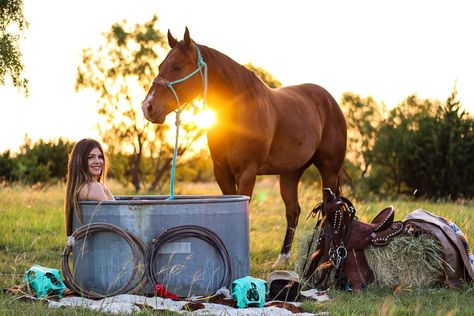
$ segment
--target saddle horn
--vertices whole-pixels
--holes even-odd
[[[329,199],[330,196],[330,198],[334,198],[336,197],[335,195],[330,188],[323,188],[323,193],[324,191],[327,195]]]

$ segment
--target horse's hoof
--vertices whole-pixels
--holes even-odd
[[[287,267],[290,261],[291,255],[291,253],[287,253],[289,254],[279,254],[279,256],[276,262],[272,265],[272,269],[276,269],[283,268]]]

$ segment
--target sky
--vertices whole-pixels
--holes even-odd
[[[99,138],[96,126],[99,121],[97,95],[91,91],[74,92],[77,66],[81,63],[81,53],[84,48],[97,48],[102,41],[101,33],[108,31],[113,23],[125,20],[131,24],[147,22],[156,13],[159,18],[158,26],[164,34],[169,29],[177,39],[181,39],[187,25],[195,42],[217,49],[242,64],[249,63],[265,69],[285,85],[313,82],[323,86],[339,101],[343,92],[351,91],[364,97],[369,96],[391,108],[413,93],[422,98],[446,100],[456,84],[459,101],[469,111],[474,114],[474,22],[470,1],[402,0],[393,1],[341,0],[336,1],[304,0],[281,1],[251,0],[228,1],[222,0],[133,0],[92,0],[72,1],[50,0],[24,0],[24,13],[30,25],[21,42],[26,76],[30,82],[28,99],[11,86],[0,87],[0,154],[8,149],[16,152],[27,134],[34,141],[40,138],[49,140],[61,137],[74,141],[87,137]],[[139,100],[136,109],[141,111]]]

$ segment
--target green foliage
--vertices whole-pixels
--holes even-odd
[[[453,198],[466,197],[470,198],[474,196],[474,130],[474,119],[465,112],[460,110],[460,104],[456,99],[456,91],[453,92],[444,105],[426,100],[420,100],[415,96],[411,96],[391,111],[388,117],[380,126],[372,152],[373,158],[373,167],[371,171],[370,178],[366,180],[367,189],[384,195],[405,194],[413,194],[430,198]]]
[[[0,155],[0,181],[5,181],[10,182],[15,180],[15,178],[13,174],[13,172],[15,165],[14,159],[11,155],[10,151],[7,151]]]
[[[264,82],[270,87],[273,88],[277,88],[282,86],[282,84],[280,81],[273,77],[273,75],[264,69],[260,67],[254,66],[253,64],[249,63],[243,66],[252,71]]]
[[[383,104],[379,106],[371,97],[366,98],[350,93],[345,93],[340,104],[345,114],[348,127],[348,146],[346,170],[351,180],[349,184],[352,190],[353,195],[359,198],[385,197],[399,195],[413,195],[431,198],[472,198],[474,194],[474,119],[467,112],[462,111],[455,90],[444,104],[436,100],[421,100],[415,95],[410,96],[386,114]]]
[[[342,97],[341,106],[345,116],[348,130],[348,136],[347,155],[352,165],[349,169],[353,186],[364,178],[372,163],[374,158],[372,152],[375,142],[375,137],[382,119],[384,108],[383,104],[377,104],[371,97],[363,98],[353,93],[345,92]]]
[[[176,181],[189,182],[201,182],[214,181],[213,164],[210,156],[207,150],[201,149],[198,155],[179,166],[178,165]]]
[[[136,95],[139,93],[141,97],[145,95],[146,87],[152,79],[154,70],[158,68],[158,51],[164,44],[164,35],[155,27],[158,19],[155,15],[151,20],[142,25],[128,26],[124,20],[123,24],[115,23],[108,32],[103,34],[104,42],[97,51],[89,48],[83,50],[83,62],[79,65],[76,83],[76,90],[85,89],[91,89],[97,91],[101,97],[97,100],[100,105],[99,113],[105,118],[105,123],[98,126],[99,132],[107,145],[110,155],[114,156],[111,174],[123,183],[132,182],[136,190],[140,190],[143,174],[143,157],[146,150],[150,150],[156,144],[149,141],[149,135],[159,135],[159,140],[163,140],[163,131],[168,129],[167,125],[160,127],[144,119],[139,106],[140,102]],[[133,94],[134,89],[139,91]]]
[[[76,81],[76,90],[83,89],[92,89],[99,93],[100,114],[104,117],[105,122],[98,126],[100,134],[112,158],[112,170],[111,174],[123,184],[132,183],[136,192],[140,191],[144,185],[148,185],[147,191],[153,191],[160,187],[166,180],[170,168],[174,145],[170,144],[166,137],[170,129],[168,124],[154,124],[146,120],[142,114],[140,104],[153,78],[156,74],[160,60],[159,52],[164,54],[165,38],[157,27],[158,17],[154,15],[151,20],[146,22],[142,25],[128,26],[125,20],[122,24],[117,23],[112,26],[109,32],[103,34],[105,43],[96,51],[90,48],[83,50],[83,62],[78,68],[78,73]],[[194,142],[203,135],[204,131],[200,129],[192,122],[188,123],[182,121],[178,153],[180,157],[189,150]],[[189,108],[185,111],[194,113],[200,110],[195,107]]]
[[[306,169],[301,178],[301,181],[306,184],[313,184],[319,186],[321,185],[321,178],[318,169],[313,165],[312,165],[307,169]]]
[[[379,128],[375,144],[371,154],[373,158],[373,165],[369,177],[364,180],[365,188],[379,195],[394,195],[401,192],[401,185],[399,153],[404,150],[407,141],[405,125],[398,126],[394,126],[392,121],[388,119]]]
[[[0,85],[5,85],[6,77],[10,77],[14,86],[23,91],[25,95],[28,95],[28,80],[23,77],[23,71],[22,54],[18,46],[18,42],[20,38],[19,34],[25,30],[28,26],[28,23],[25,18],[23,12],[23,0],[1,0],[0,5]]]
[[[59,139],[57,142],[51,141],[46,142],[41,139],[33,145],[28,138],[20,149],[20,153],[14,157],[10,157],[10,152],[3,153],[0,160],[0,178],[4,178],[9,181],[13,181],[17,180],[27,184],[34,184],[39,182],[44,183],[53,180],[62,180],[66,177],[67,169],[68,154],[72,149],[73,143]]]
[[[445,105],[438,107],[434,116],[420,117],[417,121],[417,128],[409,133],[409,140],[406,145],[406,149],[400,157],[401,169],[401,177],[410,189],[417,190],[417,194],[433,198],[440,198],[447,197],[455,199],[462,197],[474,197],[474,119],[460,109],[460,103],[456,99],[456,90],[448,99]]]
[[[409,135],[416,127],[420,118],[433,115],[433,110],[430,110],[437,105],[428,100],[419,100],[415,95],[411,95],[390,111],[387,118],[379,124],[371,154],[373,164],[369,179],[364,180],[362,185],[370,192],[374,192],[379,195],[386,196],[394,195],[402,193],[409,193],[404,186],[401,176],[402,168],[400,160],[400,155],[410,155],[411,151],[408,148],[410,141]]]
[[[140,104],[158,68],[160,61],[166,52],[164,36],[157,28],[158,16],[154,17],[142,25],[128,26],[125,21],[113,25],[109,32],[104,33],[104,43],[98,50],[88,49],[83,50],[82,62],[79,66],[76,82],[76,90],[91,89],[99,93],[100,113],[106,122],[98,126],[100,134],[112,157],[111,175],[124,184],[131,182],[138,193],[147,184],[146,192],[160,191],[169,177],[174,146],[174,142],[169,140],[169,134],[174,132],[168,124],[156,125],[146,120],[141,112]],[[212,166],[208,151],[201,151],[198,155],[193,144],[202,137],[205,131],[192,122],[181,119],[178,155],[179,156],[175,178],[183,180],[208,180],[211,176]],[[264,69],[250,65],[246,66],[252,70],[271,87],[278,87],[282,84]],[[185,107],[181,117],[196,115],[203,109],[193,105]]]

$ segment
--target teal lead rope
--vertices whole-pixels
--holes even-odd
[[[180,111],[179,109],[176,113],[175,126],[176,124],[176,133],[174,149],[173,156],[171,172],[170,183],[170,194],[169,198],[166,199],[168,200],[173,200],[174,198],[174,193],[175,175],[176,161],[177,157],[178,143],[179,134],[180,116]]]
[[[178,146],[179,135],[180,117],[181,112],[185,106],[181,107],[178,95],[173,87],[174,84],[180,83],[190,78],[199,72],[201,75],[203,82],[203,101],[206,105],[206,101],[208,82],[208,77],[207,79],[208,72],[207,65],[203,59],[198,45],[196,43],[197,59],[197,66],[198,68],[191,73],[184,77],[174,81],[166,83],[170,89],[175,97],[176,101],[178,105],[178,110],[174,113],[176,113],[175,124],[176,125],[175,142],[172,164],[170,182],[170,196],[166,200],[173,200],[175,196],[174,194],[175,176],[176,162],[177,158]],[[204,68],[204,72],[202,71]]]

